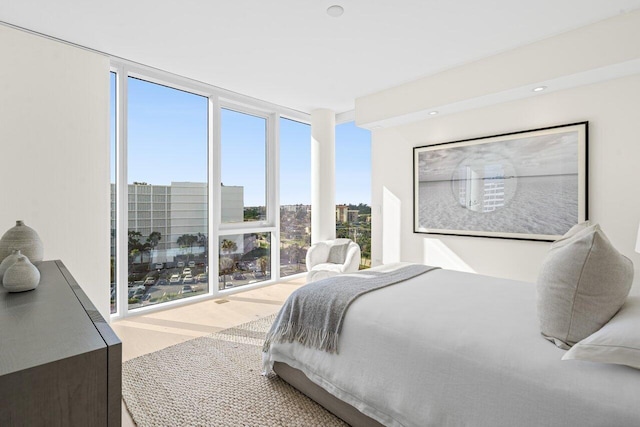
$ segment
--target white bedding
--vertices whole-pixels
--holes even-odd
[[[266,362],[280,361],[301,370],[314,382],[371,417],[388,426],[640,426],[640,371],[624,366],[560,360],[564,352],[540,336],[535,309],[535,288],[533,284],[445,270],[436,270],[405,282],[366,294],[355,301],[347,311],[339,344],[339,355],[331,354],[292,343],[273,343]]]

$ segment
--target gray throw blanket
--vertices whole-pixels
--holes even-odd
[[[303,345],[332,353],[338,353],[338,341],[346,311],[352,302],[360,296],[372,291],[407,280],[437,268],[430,266],[415,264],[411,264],[389,272],[365,271],[332,277],[308,284],[294,291],[283,306],[266,337],[262,352],[268,352],[272,342],[290,342],[297,341]]]

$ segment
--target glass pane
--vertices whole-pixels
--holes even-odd
[[[207,215],[208,192],[207,165],[208,100],[204,97],[133,78],[128,78],[128,190],[129,210],[128,245],[129,309],[192,296],[208,292],[207,242],[208,238]]]
[[[306,272],[305,260],[307,251],[310,245],[311,235],[311,126],[288,119],[280,118],[280,127],[280,277]]]
[[[116,123],[116,101],[117,97],[116,88],[116,73],[110,72],[110,168],[110,266],[110,313],[116,313],[117,309],[116,262],[116,134],[117,130]]]
[[[353,121],[336,126],[336,202],[340,203],[336,207],[336,236],[351,239],[360,245],[362,255],[360,268],[369,268],[371,264],[371,140],[370,131],[357,127]]]
[[[271,278],[271,233],[267,232],[252,233],[219,236],[219,289],[231,288],[268,280]]]
[[[221,205],[223,223],[266,220],[266,119],[226,109],[221,109],[221,158],[222,194]]]

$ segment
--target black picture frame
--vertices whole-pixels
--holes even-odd
[[[453,235],[544,241],[555,241],[574,225],[588,219],[588,121],[421,146],[413,148],[414,202],[414,233]]]

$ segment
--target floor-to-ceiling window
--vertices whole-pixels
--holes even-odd
[[[306,271],[305,259],[307,250],[310,246],[311,234],[311,144],[311,127],[307,124],[285,118],[279,120],[280,177],[280,277],[301,273]]]
[[[360,245],[361,251],[361,268],[371,267],[371,138],[370,131],[357,127],[354,122],[348,122],[336,126],[335,143],[336,187],[336,237],[350,238]]]
[[[110,75],[110,151],[110,209],[110,311],[113,315],[117,310],[117,300],[118,290],[116,284],[116,142],[117,128],[116,123],[117,89],[116,84],[117,80],[117,76],[115,72],[111,72]]]
[[[211,86],[114,60],[111,78],[111,153],[113,167],[111,179],[112,285],[112,314],[121,316],[168,304],[178,304],[185,299],[216,296],[233,292],[237,289],[260,285],[304,270],[304,255],[309,243],[310,133],[308,115],[220,90]],[[287,219],[282,222],[278,197],[280,187],[287,197]],[[294,219],[289,221],[290,205],[299,205]],[[279,149],[279,127],[283,127],[283,148]],[[277,168],[281,154],[289,167]],[[281,188],[277,179],[281,172],[284,178]]]
[[[268,133],[268,115],[253,114],[228,108],[222,108],[220,116],[221,128],[221,228],[218,239],[219,269],[218,285],[221,290],[265,281],[272,278],[272,257],[271,244],[274,218],[269,217],[268,208],[269,192],[267,178],[269,138]]]
[[[136,78],[129,77],[127,83],[127,167],[128,197],[128,305],[129,309],[208,293],[208,98]]]

